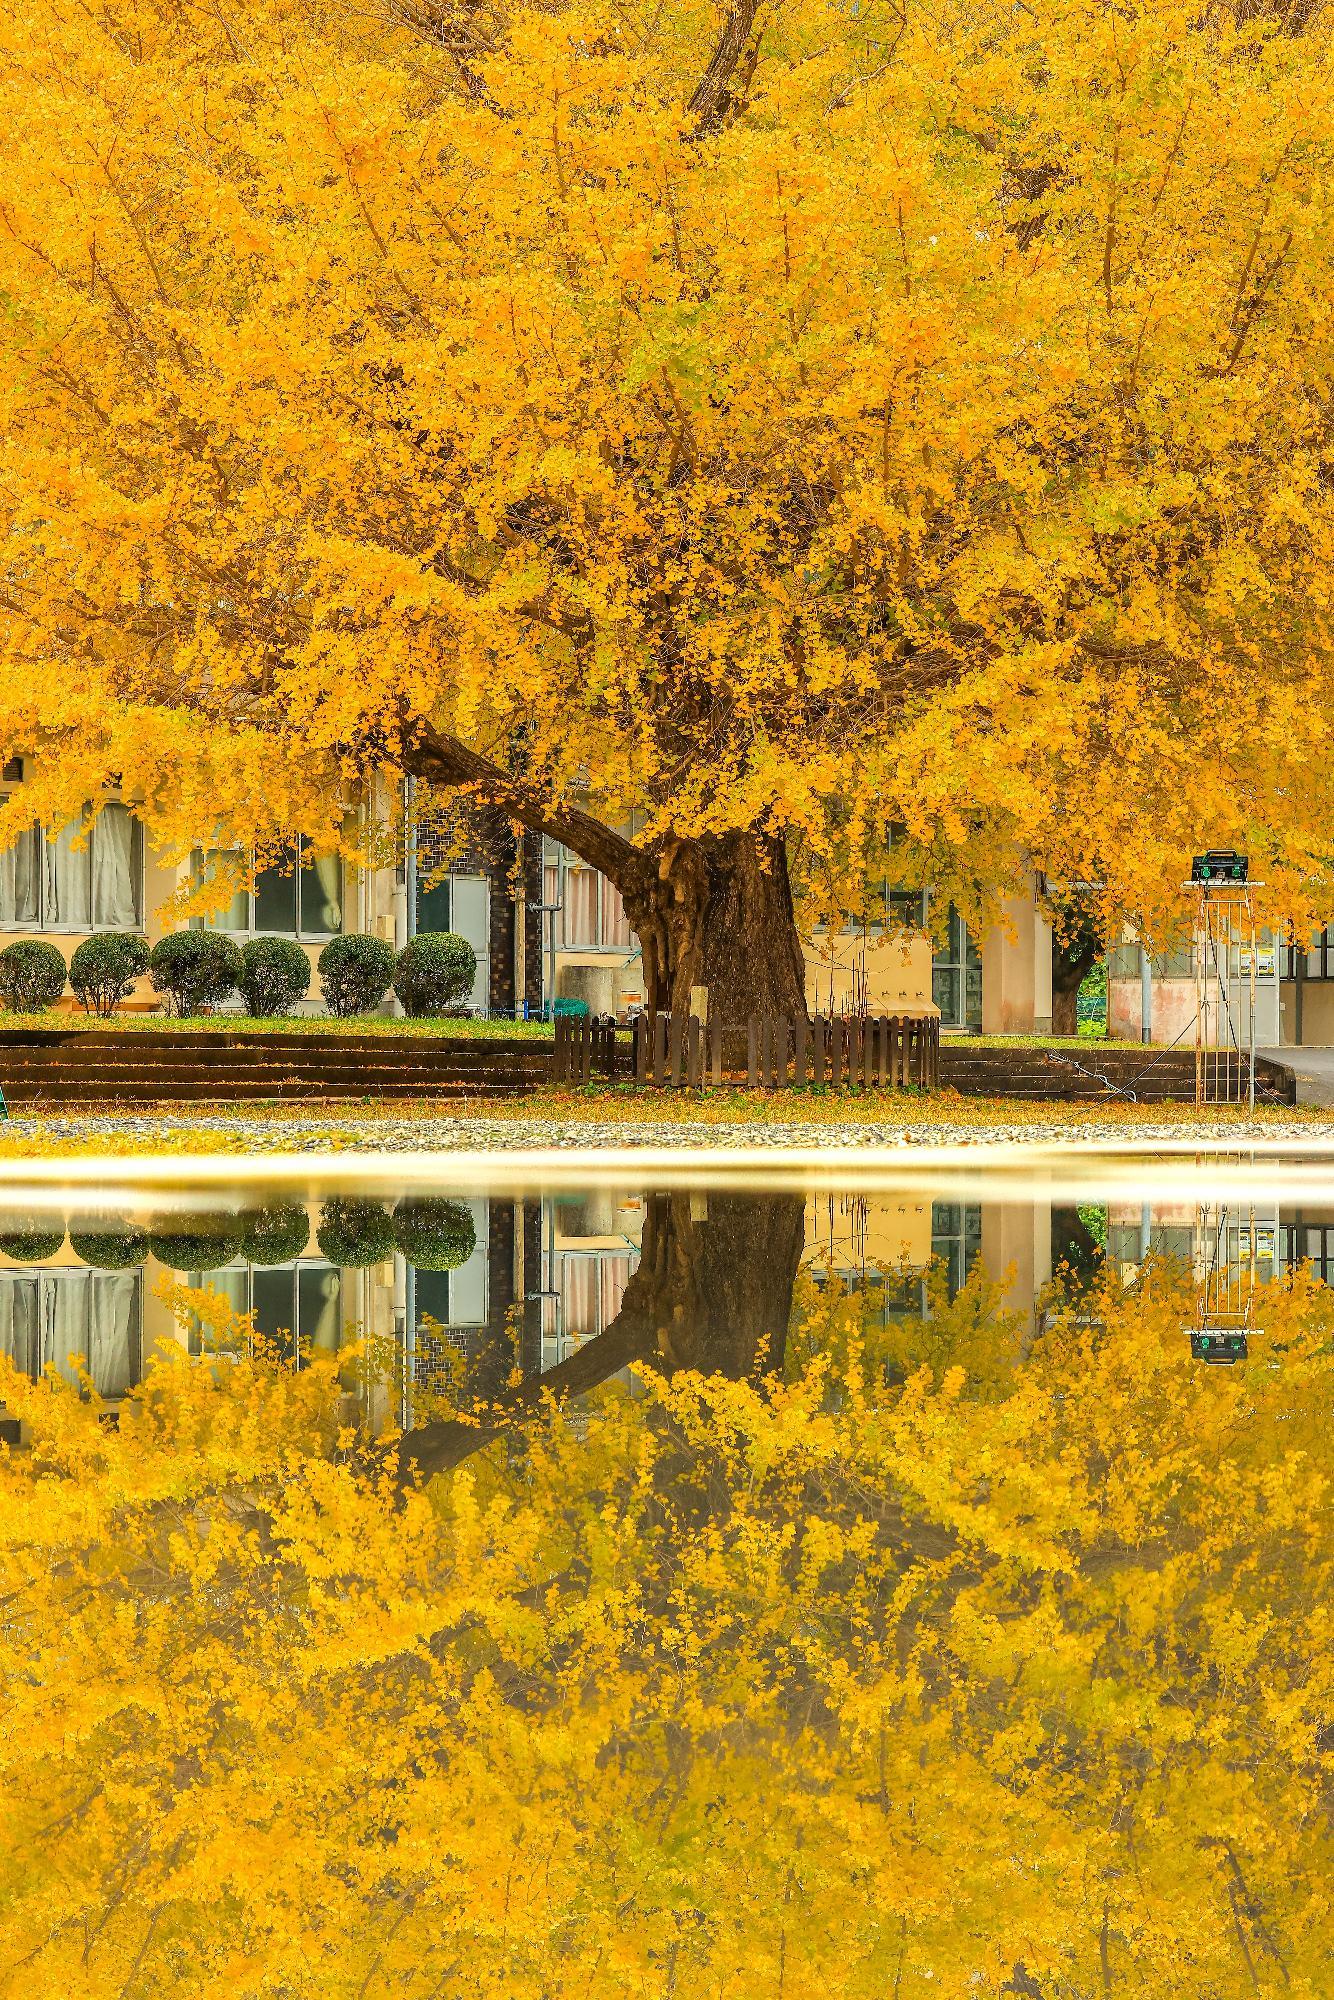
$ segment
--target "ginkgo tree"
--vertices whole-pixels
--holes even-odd
[[[0,814],[0,836],[76,813],[115,774],[167,851],[213,836],[270,847],[298,830],[332,844],[350,785],[396,770],[483,800],[572,847],[617,882],[642,945],[650,1002],[679,1004],[702,983],[727,1017],[803,1008],[796,879],[879,880],[891,826],[897,877],[931,882],[983,919],[1031,870],[1101,886],[1102,917],[1161,926],[1191,845],[1241,841],[1260,854],[1275,913],[1320,908],[1330,824],[1330,430],[1334,148],[1325,17],[1319,10],[1062,0],[911,11],[892,0],[524,5],[522,0],[242,0],[186,12],[164,0],[20,0],[0,26],[0,380],[3,384],[0,744],[33,754],[35,778]]]

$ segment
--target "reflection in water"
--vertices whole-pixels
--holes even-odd
[[[432,1416],[411,1442],[419,1469],[468,1469],[404,1506],[369,1438],[348,1452],[333,1346],[278,1369],[241,1351],[233,1367],[166,1369],[150,1406],[113,1432],[59,1391],[23,1390],[41,1451],[0,1460],[0,1601],[23,1609],[0,1625],[8,1841],[0,1848],[0,1967],[35,1992],[509,2000],[1085,2000],[1330,1994],[1329,1883],[1334,1862],[1334,1546],[1326,1470],[1334,1394],[1334,1295],[1283,1261],[1321,1221],[1193,1209],[936,1205],[716,1192],[474,1204],[475,1245],[452,1270],[332,1264],[319,1254],[213,1274],[300,1321],[303,1275],[399,1314],[411,1405],[431,1372],[488,1407]],[[1259,1299],[1246,1366],[1192,1367],[1184,1328]],[[418,1242],[437,1262],[463,1248],[456,1217]],[[11,1274],[7,1285],[78,1286],[86,1272]],[[574,1411],[542,1402],[553,1382],[581,1398]]]
[[[49,1368],[72,1377],[79,1357],[98,1395],[114,1402],[138,1383],[153,1352],[181,1341],[201,1355],[213,1337],[197,1316],[181,1329],[162,1290],[168,1280],[214,1294],[295,1365],[368,1337],[395,1351],[394,1390],[367,1403],[366,1417],[413,1427],[434,1395],[466,1391],[486,1401],[519,1378],[582,1390],[611,1378],[634,1390],[636,1363],[738,1376],[782,1368],[798,1277],[821,1294],[857,1293],[878,1324],[932,1316],[975,1276],[989,1278],[1037,1333],[1053,1300],[1095,1285],[1107,1269],[1131,1286],[1152,1266],[1174,1261],[1192,1273],[1197,1298],[1190,1319],[1197,1358],[1241,1358],[1265,1288],[1307,1266],[1323,1284],[1334,1278],[1334,1208],[1213,1200],[1205,1194],[1151,1205],[1043,1197],[970,1200],[770,1192],[595,1190],[581,1196],[405,1197],[395,1204],[348,1195],[136,1216],[7,1209],[0,1239],[0,1350],[33,1380]]]

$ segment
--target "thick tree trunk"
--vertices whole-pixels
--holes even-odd
[[[625,1367],[641,1362],[667,1373],[685,1369],[737,1379],[777,1372],[783,1366],[795,1284],[804,1245],[805,1203],[799,1194],[710,1193],[704,1205],[684,1192],[649,1197],[639,1265],[626,1286],[620,1313],[605,1330],[556,1367],[494,1397],[487,1408],[512,1420],[540,1408],[547,1398],[584,1394]],[[400,1467],[403,1478],[426,1477],[457,1465],[496,1436],[499,1426],[452,1419],[427,1424],[408,1433],[401,1443]]]
[[[642,950],[647,1003],[651,1012],[687,1012],[694,988],[707,988],[710,1017],[741,1027],[752,1016],[793,1019],[806,1016],[804,959],[796,925],[784,840],[747,830],[697,839],[675,838],[643,848],[578,808],[548,806],[498,765],[454,740],[425,730],[404,761],[408,771],[430,783],[464,787],[531,829],[551,835],[601,871],[619,888]]]
[[[1073,960],[1059,948],[1053,951],[1052,995],[1052,1033],[1058,1036],[1075,1037],[1078,1033],[1078,995],[1084,980],[1098,958],[1096,944],[1088,954]]]
[[[792,1019],[806,1015],[804,959],[796,927],[785,846],[781,839],[738,831],[707,841],[673,841],[628,876],[622,887],[628,918],[641,943],[649,1011],[688,1012],[693,989],[707,988],[710,1018],[740,1027],[752,1016]]]

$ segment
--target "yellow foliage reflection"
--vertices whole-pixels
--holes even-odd
[[[0,1381],[33,1443],[0,1459],[0,1640],[7,1709],[0,1758],[7,1835],[0,1856],[0,1994],[489,1997],[875,1997],[1328,1994],[1334,1764],[1330,1481],[1334,1300],[1306,1281],[1273,1290],[1248,1364],[1210,1371],[1188,1359],[1189,1291],[1163,1273],[1130,1294],[1110,1285],[1060,1305],[1025,1337],[982,1280],[904,1320],[847,1294],[801,1295],[782,1380],[649,1379],[643,1397],[607,1389],[569,1413],[531,1412],[424,1490],[398,1491],[395,1450],[341,1429],[333,1363],[290,1372],[261,1357],[158,1367],[112,1430],[65,1385]]]

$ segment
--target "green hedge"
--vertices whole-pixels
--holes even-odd
[[[63,993],[67,975],[66,962],[61,952],[48,942],[37,939],[19,939],[0,951],[0,997],[11,1010],[22,1013],[41,1012],[52,1006]]]
[[[85,939],[76,949],[70,962],[69,977],[74,994],[87,1011],[106,1019],[114,1013],[120,1001],[130,995],[138,979],[147,971],[150,961],[149,947],[143,938],[133,933],[104,931]]]
[[[429,1271],[450,1271],[462,1265],[472,1253],[476,1244],[475,1226],[470,1208],[464,1203],[436,1198],[406,1198],[396,1206],[392,1217],[394,1241],[406,1260],[419,1269]]]
[[[381,1262],[392,1255],[395,1245],[394,1231],[390,1216],[382,1206],[370,1200],[351,1198],[330,1198],[323,1207],[316,1240],[321,1253],[332,1265],[353,1268],[364,1268]]]
[[[318,963],[323,994],[330,1012],[343,1019],[369,1010],[382,1002],[389,991],[394,977],[395,955],[392,947],[384,940],[369,934],[349,933],[331,939],[321,952]]]

